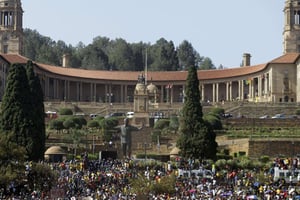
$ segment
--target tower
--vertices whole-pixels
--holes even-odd
[[[283,53],[295,53],[300,52],[300,0],[285,0],[284,15],[284,21],[283,42]]]
[[[22,54],[23,44],[22,46],[23,40],[23,30],[22,26],[23,22],[23,10],[21,4],[21,0],[0,0],[0,53],[9,54]]]

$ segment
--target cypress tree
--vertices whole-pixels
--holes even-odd
[[[178,146],[180,150],[180,154],[185,158],[194,159],[199,159],[201,160],[210,158],[213,159],[215,158],[217,149],[217,144],[215,140],[216,136],[211,126],[203,120],[203,116],[202,107],[200,100],[199,82],[196,67],[194,66],[190,66],[188,72],[186,84],[185,96],[185,100],[182,112],[182,117],[179,128],[180,136],[177,142],[177,146]]]
[[[6,87],[2,102],[1,107],[2,112],[0,118],[0,124],[1,132],[8,134],[10,132],[12,132],[12,141],[21,146],[25,148],[27,155],[29,155],[32,151],[32,139],[30,136],[30,128],[33,123],[31,119],[31,112],[32,106],[30,102],[31,98],[29,95],[30,91],[26,74],[26,70],[22,64],[13,64],[9,69],[7,80]]]
[[[44,101],[43,90],[42,90],[39,78],[34,74],[33,65],[32,61],[28,61],[26,67],[27,76],[29,85],[32,110],[31,115],[32,121],[34,122],[31,128],[31,135],[33,144],[32,147],[32,152],[30,156],[30,159],[35,161],[42,160],[44,157],[45,145],[46,136],[45,129],[45,122],[44,115],[45,117],[44,105]]]
[[[8,133],[12,132],[12,140],[17,144],[25,148],[27,157],[30,160],[37,161],[43,159],[45,147],[45,130],[44,113],[43,94],[39,80],[33,72],[33,66],[31,61],[26,64],[26,70],[24,65],[20,64],[13,64],[10,68],[8,74],[5,92],[1,106],[2,112],[0,116],[0,124],[1,132],[8,134]]]

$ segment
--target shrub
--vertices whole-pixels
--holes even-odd
[[[51,120],[49,124],[50,129],[53,129],[57,131],[58,132],[63,129],[64,129],[63,122],[65,120],[57,119],[53,119],[55,120]]]
[[[90,128],[99,128],[100,126],[99,122],[95,120],[90,120],[89,122],[88,120],[87,126]]]
[[[208,114],[203,116],[204,120],[212,126],[214,130],[222,130],[222,123],[219,117],[220,116],[218,116],[214,114]]]
[[[225,113],[225,110],[223,108],[215,107],[216,108],[212,108],[210,111],[210,115],[211,114],[219,116]]]
[[[265,163],[266,163],[270,161],[270,157],[268,156],[261,156],[259,159],[260,162]]]
[[[59,114],[62,115],[73,115],[73,111],[71,109],[67,108],[62,108],[59,110]]]
[[[160,119],[155,123],[154,128],[155,129],[161,129],[161,130],[165,128],[169,127],[170,121],[169,119]]]

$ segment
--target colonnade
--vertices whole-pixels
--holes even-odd
[[[45,95],[45,99],[49,100],[68,101],[106,102],[124,103],[133,101],[135,87],[137,82],[133,81],[129,84],[121,81],[116,82],[110,81],[100,81],[102,82],[93,81],[87,82],[86,80],[74,79],[66,79],[64,80],[53,77],[41,76],[42,85]],[[269,74],[264,74],[253,77],[248,77],[238,80],[226,80],[218,82],[203,82],[199,81],[199,87],[202,102],[208,102],[215,103],[217,102],[242,100],[253,101],[268,102],[272,100],[270,96],[271,92],[271,82],[269,78]],[[184,101],[185,82],[175,82],[167,83],[153,82],[152,84],[156,85],[157,89],[155,92],[155,98],[158,103],[179,103]]]

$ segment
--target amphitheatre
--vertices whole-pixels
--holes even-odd
[[[300,152],[300,143],[298,129],[300,120],[295,116],[300,100],[300,33],[299,14],[300,6],[296,0],[286,0],[284,9],[283,46],[283,54],[265,63],[255,65],[251,65],[251,56],[248,52],[243,54],[243,66],[217,70],[199,70],[198,72],[201,100],[204,112],[208,112],[212,107],[220,107],[234,116],[222,120],[224,126],[232,137],[219,133],[218,141],[220,148],[228,149],[231,154],[245,154],[251,157],[256,157],[262,154],[273,156],[284,155],[292,156]],[[155,144],[144,140],[150,137],[153,114],[160,113],[166,118],[172,114],[178,114],[184,102],[185,83],[187,71],[170,71],[160,72],[150,71],[141,72],[90,70],[76,69],[69,65],[69,56],[65,54],[62,59],[62,66],[55,66],[34,62],[34,71],[39,78],[43,89],[45,100],[45,110],[56,111],[63,107],[70,108],[76,114],[83,114],[87,116],[93,113],[104,115],[114,112],[123,112],[134,111],[136,124],[143,123],[146,127],[143,133],[134,138],[136,152],[155,151]],[[0,98],[4,93],[8,68],[14,63],[26,63],[29,59],[22,55],[22,47],[23,29],[22,25],[23,15],[21,0],[0,0],[0,64],[1,68],[0,79]],[[167,154],[175,147],[172,138],[162,142],[158,153]],[[282,119],[259,119],[264,115],[272,116],[281,112],[289,117]],[[93,136],[84,142],[87,146],[98,141]],[[59,143],[58,139],[49,137],[48,145]]]

